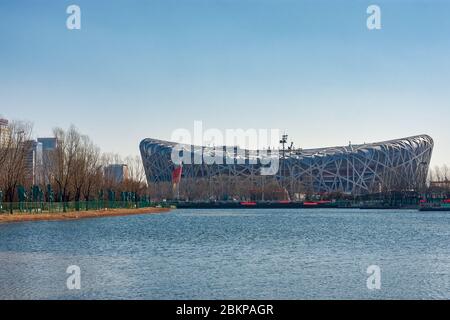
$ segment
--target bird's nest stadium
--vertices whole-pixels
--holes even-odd
[[[426,134],[411,137],[374,143],[302,150],[303,149],[264,153],[269,158],[278,162],[277,169],[271,178],[290,194],[298,192],[330,193],[339,192],[357,195],[387,191],[395,191],[416,190],[425,184],[433,148],[433,139]],[[269,178],[261,173],[264,167],[260,151],[244,150],[237,148],[215,148],[183,145],[183,153],[190,152],[191,161],[183,161],[179,178],[174,178],[174,171],[178,166],[172,161],[174,150],[179,144],[172,142],[145,138],[140,144],[140,150],[147,179],[149,184],[170,183],[175,179],[183,186],[183,181],[190,182],[190,187],[202,184],[209,190],[221,182],[227,187],[234,182],[251,189],[266,183],[262,180]],[[214,163],[203,161],[199,163],[192,159],[204,159],[206,154],[223,157],[223,161]]]

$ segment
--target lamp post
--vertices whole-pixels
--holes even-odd
[[[281,159],[280,174],[280,181],[282,181],[282,185],[281,183],[282,188],[286,188],[284,181],[286,177],[285,176],[285,145],[287,142],[288,136],[287,134],[283,134],[281,139],[279,142],[282,146],[282,155],[280,159]]]

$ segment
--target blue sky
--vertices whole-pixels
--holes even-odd
[[[376,141],[426,133],[435,139],[434,164],[450,163],[450,1],[366,1],[234,0],[164,0],[152,1],[136,0],[42,1],[0,0],[0,113],[10,119],[32,120],[37,136],[50,135],[54,126],[68,127],[72,123],[89,136],[105,151],[137,155],[139,141],[145,137],[169,139],[173,130],[181,127],[192,129],[194,120],[202,120],[205,128],[276,128],[286,130],[297,146],[304,148]],[[66,28],[66,7],[71,4],[80,5],[82,14],[82,29],[71,31]],[[381,7],[382,29],[370,31],[366,28],[366,8],[373,3]]]

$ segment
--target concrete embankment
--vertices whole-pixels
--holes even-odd
[[[53,213],[21,213],[7,214],[9,213],[0,214],[0,223],[20,222],[31,221],[47,221],[66,220],[70,220],[88,218],[96,218],[105,217],[120,216],[140,214],[153,214],[167,212],[171,210],[168,208],[160,208],[148,207],[150,208],[126,209],[110,209],[91,211],[78,211],[62,213],[63,212]]]

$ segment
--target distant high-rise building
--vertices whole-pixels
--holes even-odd
[[[38,138],[37,141],[41,143],[42,143],[42,147],[44,151],[47,150],[55,150],[57,147],[57,138],[53,137],[46,137],[42,138]]]
[[[25,155],[25,175],[27,183],[31,185],[36,185],[42,183],[43,165],[43,154],[42,143],[34,140],[25,141],[26,154]]]
[[[0,148],[4,148],[8,146],[10,139],[10,131],[9,124],[8,120],[1,118],[0,119]]]
[[[51,182],[54,165],[54,160],[55,152],[58,146],[58,142],[57,138],[53,137],[46,137],[42,138],[38,138],[37,141],[42,144],[42,157],[43,163],[42,167],[43,177],[43,181],[46,185]]]
[[[129,176],[128,167],[126,164],[113,164],[106,166],[104,169],[105,176],[109,179],[117,183],[120,183],[126,180],[128,180]]]

